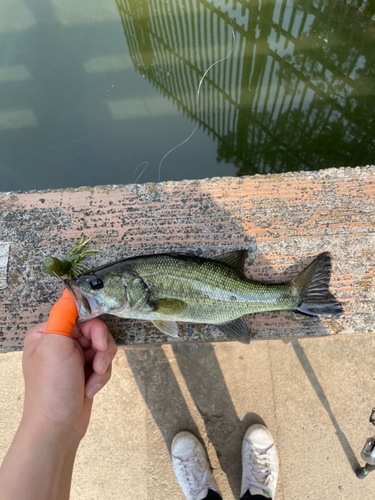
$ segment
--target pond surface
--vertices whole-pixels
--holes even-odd
[[[363,165],[375,162],[375,46],[374,1],[352,6],[337,0],[214,0],[0,0],[0,191],[40,189],[156,181],[161,181]],[[166,153],[189,137],[197,124],[196,131],[188,141],[173,151],[159,164]],[[204,72],[217,61],[203,80],[197,105],[197,89]]]

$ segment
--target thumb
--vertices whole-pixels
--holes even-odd
[[[52,333],[71,337],[78,314],[74,299],[69,291],[66,288],[60,300],[52,307],[44,334],[48,333]]]

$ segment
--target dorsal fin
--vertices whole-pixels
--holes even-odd
[[[248,250],[236,250],[238,251],[233,251],[222,255],[218,257],[215,257],[215,260],[222,262],[228,265],[238,271],[244,274],[244,266],[246,259],[248,255]]]

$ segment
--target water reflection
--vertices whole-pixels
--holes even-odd
[[[30,109],[24,109],[22,110],[12,110],[8,111],[0,112],[0,130],[11,129],[17,129],[27,127],[37,127],[37,120],[34,111]]]
[[[88,26],[103,23],[113,22],[117,21],[118,17],[115,5],[112,2],[100,0],[50,0],[57,20],[64,26]]]
[[[19,32],[27,29],[36,24],[35,18],[23,0],[2,0],[0,20],[0,34],[4,33]]]
[[[306,169],[311,170],[328,167],[365,165],[374,161],[375,127],[373,111],[375,107],[375,26],[370,17],[375,11],[375,1],[351,6],[340,1],[324,0],[263,0],[212,2],[205,0],[116,0],[134,68],[166,97],[171,99],[181,112],[197,122],[217,142],[218,160],[235,164],[238,175]],[[232,26],[236,35],[236,45],[233,55],[212,69],[203,84],[200,110],[196,108],[195,95],[201,75],[215,61],[224,57],[230,51]]]
[[[132,183],[137,177],[145,161],[149,165],[139,182],[158,181],[158,164],[166,153],[187,138],[197,122],[199,127],[190,141],[174,151],[162,164],[161,180],[176,180],[352,165],[374,163],[375,54],[372,49],[375,41],[374,23],[369,16],[375,12],[375,0],[363,0],[362,5],[349,7],[341,0],[84,0],[0,0],[0,146],[1,154],[0,191],[59,188],[72,186]],[[232,42],[232,25],[236,35],[236,44],[231,56],[211,69],[202,85],[199,110],[196,105],[196,90],[204,72],[212,63],[228,55]]]
[[[172,104],[164,101],[163,96],[158,97],[154,97],[139,99],[133,99],[118,101],[113,101],[108,103],[112,118],[115,120],[131,120],[137,118],[147,118],[155,116],[159,116],[174,115],[174,110]]]
[[[0,67],[0,83],[7,82],[13,82],[26,80],[32,77],[31,76],[27,69],[25,65],[18,65],[14,66]]]
[[[123,54],[113,55],[92,57],[83,64],[85,69],[88,74],[102,73],[115,72],[119,72],[133,67],[132,61],[127,56]]]

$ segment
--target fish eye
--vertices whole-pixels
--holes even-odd
[[[100,289],[104,287],[104,285],[103,281],[99,278],[95,278],[90,281],[90,287],[95,290],[96,290]]]

